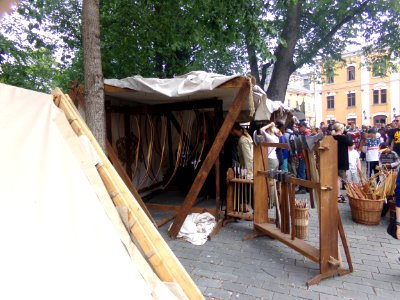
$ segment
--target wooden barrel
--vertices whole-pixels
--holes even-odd
[[[309,215],[308,208],[295,208],[295,217],[294,222],[296,233],[296,237],[300,239],[306,239],[308,234]]]

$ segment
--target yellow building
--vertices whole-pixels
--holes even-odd
[[[306,119],[312,127],[316,125],[316,118],[315,103],[313,93],[309,88],[308,77],[303,76],[299,75],[299,76],[294,75],[290,79],[285,98],[284,104],[293,109],[297,109],[304,113]]]
[[[355,122],[357,126],[366,125],[374,125],[377,123],[389,123],[393,120],[396,113],[399,114],[400,80],[399,73],[388,73],[389,75],[385,77],[378,76],[377,68],[371,68],[375,71],[369,71],[365,64],[365,58],[360,53],[356,52],[342,56],[346,63],[341,62],[336,64],[332,72],[328,71],[323,79],[322,86],[320,94],[322,103],[321,107],[322,113],[322,121],[328,122],[339,121],[345,123]]]

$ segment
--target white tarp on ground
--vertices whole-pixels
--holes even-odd
[[[211,233],[216,225],[215,217],[206,211],[205,213],[193,213],[188,215],[185,220],[177,236],[179,238],[181,238],[195,245],[203,245],[207,241],[208,237]],[[173,225],[171,223],[170,227]]]
[[[52,103],[52,96],[0,84],[0,137],[2,142],[0,148],[0,234],[1,238],[0,257],[0,299],[149,299],[151,291],[135,267],[104,210],[93,188],[81,167],[81,162],[75,156],[65,140],[65,127],[72,131],[63,113]]]

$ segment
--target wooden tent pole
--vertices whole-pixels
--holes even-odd
[[[112,165],[87,126],[83,121],[69,97],[65,95],[57,88],[53,93],[55,97],[55,104],[63,110],[76,134],[79,136],[84,134],[88,137],[102,164],[98,164],[99,173],[103,175],[102,179],[110,185],[109,193],[115,205],[120,204],[128,210],[132,225],[130,229],[136,240],[140,245],[142,250],[146,255],[149,262],[157,273],[162,281],[177,282],[189,299],[204,299],[202,294],[191,278],[161,236],[152,223],[148,220],[146,215]]]
[[[185,199],[180,210],[179,210],[176,218],[169,231],[169,235],[173,238],[176,238],[190,210],[194,205],[207,177],[217,158],[230,131],[240,112],[244,102],[248,98],[250,90],[249,82],[245,81],[242,85],[232,104],[220,129],[218,132],[213,144],[210,149],[192,185],[190,190]]]
[[[114,167],[124,182],[143,210],[154,225],[157,226],[157,224],[144,203],[136,189],[132,183],[129,177],[125,171],[118,158],[114,150],[111,145],[107,140],[106,142],[106,146],[107,154],[111,161]]]

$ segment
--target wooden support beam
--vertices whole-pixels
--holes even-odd
[[[119,160],[117,155],[111,145],[107,140],[106,143],[106,148],[107,154],[109,158],[115,169],[125,184],[147,216],[155,226],[157,224],[156,223],[147,208],[138,192],[132,183],[132,182],[127,174],[124,169]]]
[[[185,101],[148,105],[141,105],[131,106],[129,101],[124,102],[125,106],[111,105],[111,112],[116,112],[123,113],[127,112],[131,114],[140,114],[144,115],[153,114],[165,114],[165,112],[178,111],[190,110],[197,109],[212,109],[218,107],[222,104],[222,100],[215,98],[210,99],[203,99],[199,100]]]
[[[322,167],[320,169],[320,183],[322,187],[325,186],[333,187],[330,189],[319,189],[320,208],[319,210],[320,234],[320,274],[331,272],[334,267],[329,262],[331,256],[336,259],[338,258],[338,232],[337,228],[339,228],[339,213],[337,199],[338,190],[337,179],[337,159],[331,159],[337,157],[337,143],[333,138],[328,136],[323,139],[320,143],[320,146],[330,150],[329,151],[323,150],[320,151],[320,163]]]
[[[306,242],[302,240],[298,239],[292,240],[290,236],[281,232],[274,224],[254,224],[256,230],[260,231],[260,232],[273,238],[285,244],[306,257],[313,261],[318,263],[320,259],[319,249],[312,246]],[[336,247],[337,249],[337,244]]]
[[[179,205],[158,204],[156,204],[158,203],[147,203],[146,207],[150,210],[167,211],[171,211],[176,212],[180,210],[181,206]],[[216,210],[213,208],[196,207],[192,207],[190,210],[190,213],[202,213],[207,212],[215,216],[216,214]]]
[[[202,164],[191,188],[185,199],[183,204],[169,232],[170,237],[176,238],[176,237],[179,232],[182,225],[187,216],[190,209],[196,202],[198,196],[211,169],[215,162],[232,127],[240,112],[244,102],[249,96],[250,88],[249,83],[247,82],[242,85],[227,114],[222,126],[217,135],[215,140]]]

